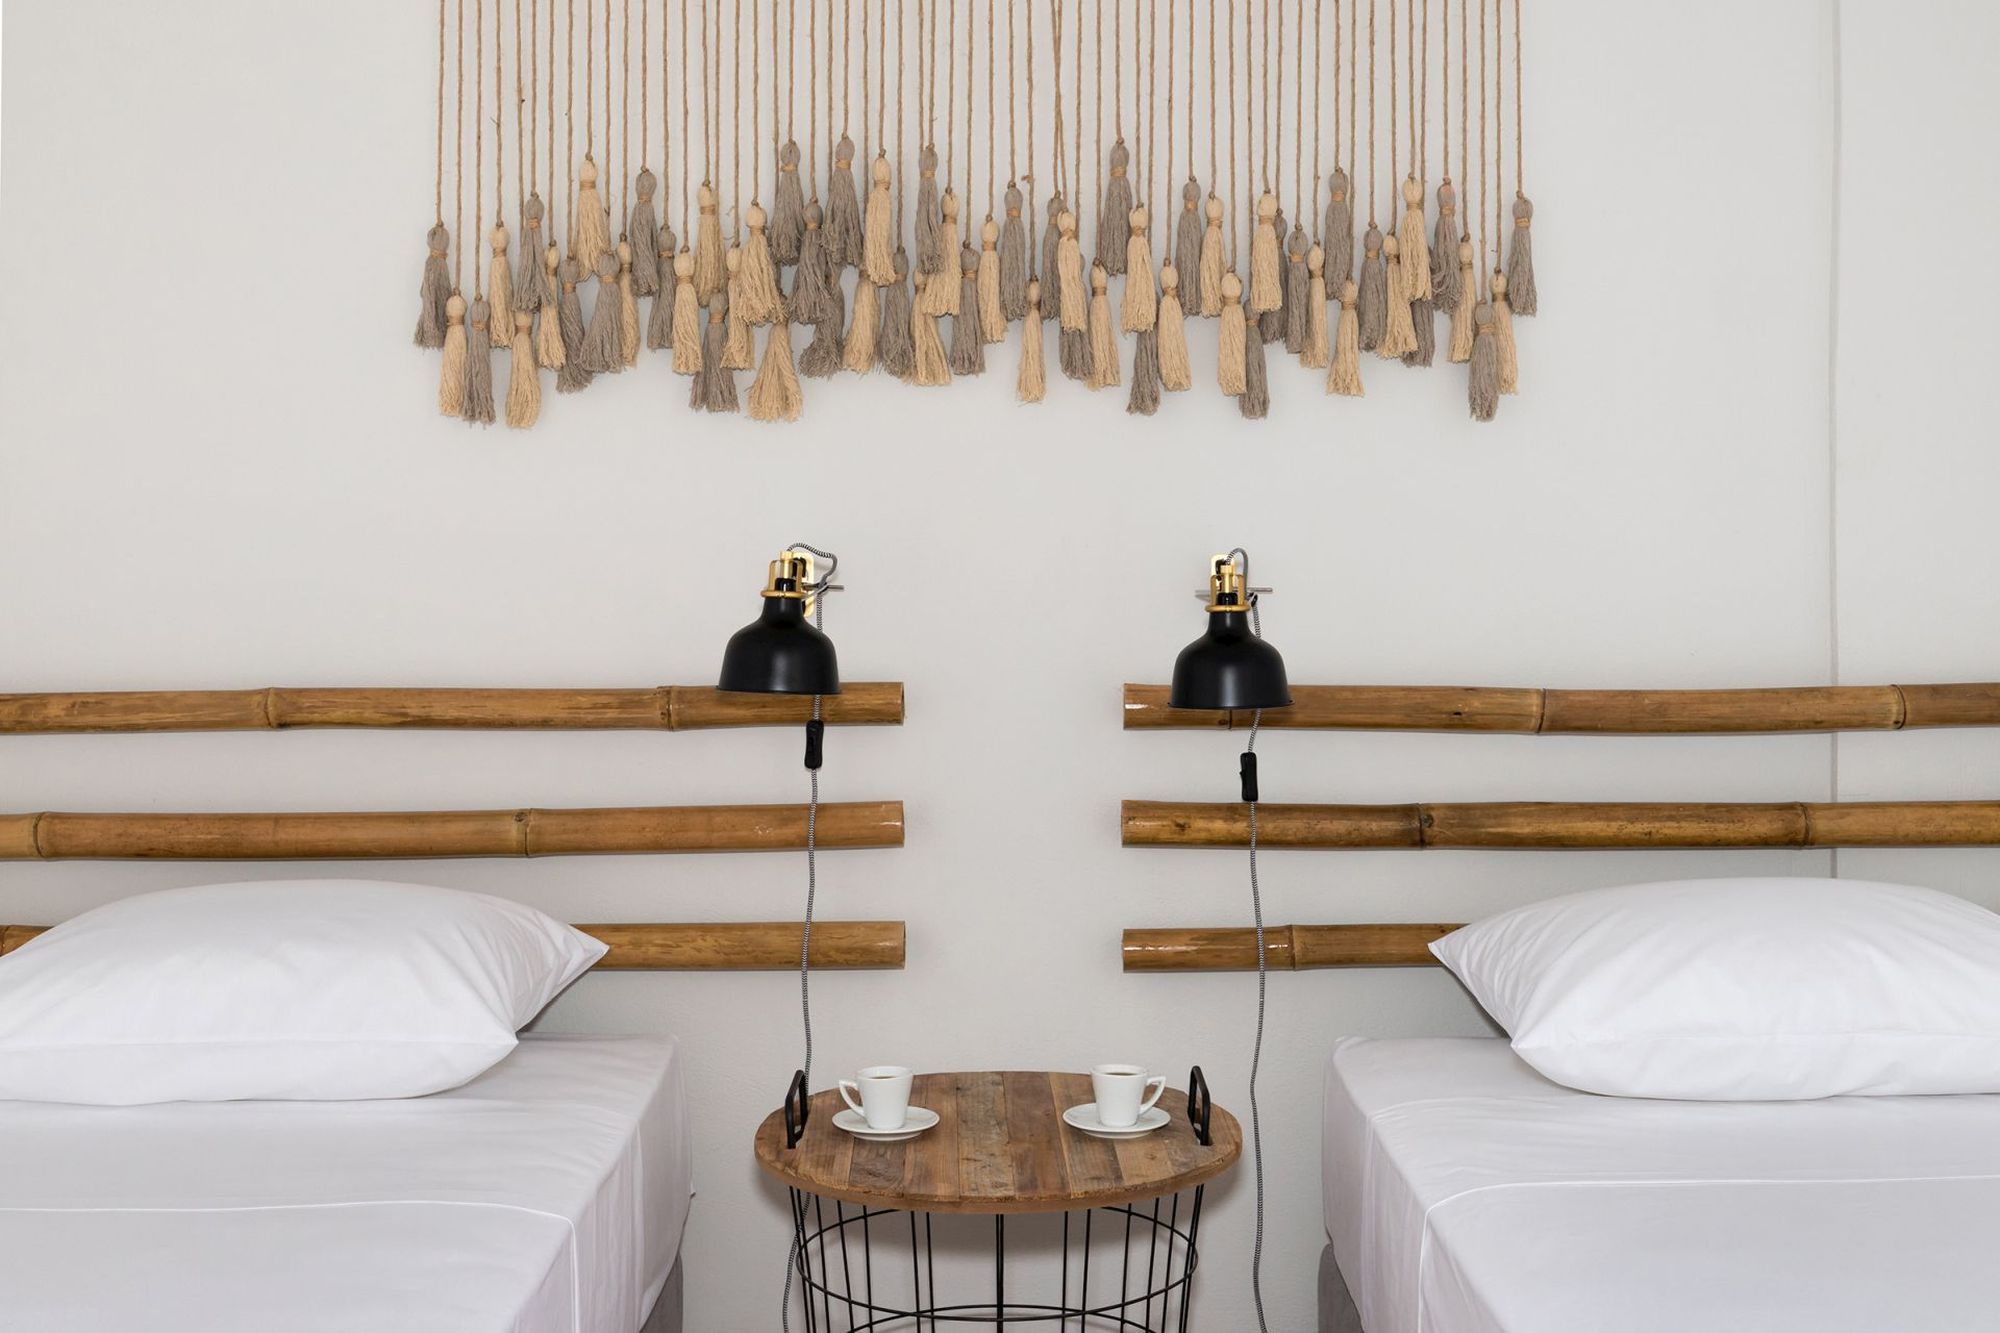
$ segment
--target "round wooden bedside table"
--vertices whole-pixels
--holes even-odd
[[[965,1072],[916,1075],[910,1105],[936,1111],[940,1123],[914,1139],[894,1143],[864,1142],[830,1123],[844,1104],[833,1089],[809,1096],[798,1074],[784,1108],[766,1117],[755,1138],[757,1162],[790,1191],[795,1231],[793,1262],[803,1289],[807,1330],[853,1329],[928,1328],[939,1322],[1003,1325],[1078,1320],[1077,1327],[1186,1331],[1204,1186],[1233,1166],[1241,1154],[1241,1129],[1232,1114],[1211,1104],[1198,1066],[1189,1074],[1190,1092],[1168,1089],[1157,1104],[1171,1116],[1168,1125],[1138,1139],[1108,1140],[1085,1135],[1062,1121],[1064,1110],[1094,1100],[1089,1075],[1052,1072]],[[991,1299],[941,1299],[931,1235],[936,1213],[992,1216],[994,1256]],[[1061,1257],[1057,1300],[1010,1298],[1006,1281],[1007,1218],[1024,1214],[1061,1214]],[[1091,1298],[1093,1251],[1101,1294],[1116,1280],[1118,1295]]]

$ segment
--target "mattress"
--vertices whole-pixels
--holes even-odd
[[[1702,1103],[1613,1098],[1579,1093],[1543,1080],[1497,1039],[1351,1040],[1336,1045],[1326,1077],[1323,1135],[1324,1209],[1331,1248],[1368,1333],[1685,1333],[1690,1330],[1772,1333],[1993,1330],[2000,1321],[2000,1096],[1854,1097],[1790,1103]]]
[[[671,1039],[529,1037],[502,1063],[458,1090],[403,1101],[180,1103],[128,1108],[0,1102],[0,1328],[45,1333],[271,1333],[636,1333],[673,1268],[690,1203],[691,1154],[678,1049]]]

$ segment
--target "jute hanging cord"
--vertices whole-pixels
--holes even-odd
[[[1434,264],[1424,235],[1423,200],[1428,168],[1428,2],[1423,0],[1424,20],[1422,40],[1423,61],[1406,72],[1411,112],[1411,130],[1416,169],[1406,182],[1404,230],[1414,229],[1415,243],[1423,252],[1421,261],[1403,244],[1406,286],[1412,291],[1411,311],[1415,346],[1402,357],[1405,365],[1428,368],[1435,359],[1435,306],[1430,279]],[[1406,0],[1406,19],[1411,26],[1405,59],[1415,63],[1420,44],[1415,31],[1419,0]]]
[[[1059,304],[1058,256],[1061,236],[1060,218],[1067,211],[1066,160],[1063,149],[1065,130],[1062,95],[1063,15],[1061,0],[1050,0],[1052,63],[1054,94],[1052,98],[1051,192],[1046,204],[1046,219],[1041,242],[1038,275],[1042,283],[1042,294],[1045,313],[1051,304]],[[1033,114],[1032,84],[1033,76],[1032,39],[1030,45],[1030,119]]]
[[[1216,144],[1220,119],[1218,113],[1218,75],[1216,57],[1216,0],[1207,0],[1208,67],[1209,185],[1205,202],[1203,231],[1196,268],[1196,298],[1189,307],[1205,317],[1219,317],[1222,306],[1221,286],[1227,264],[1222,225],[1224,207],[1218,191],[1221,158]]]
[[[563,351],[557,377],[558,393],[582,392],[594,382],[594,373],[583,364],[585,329],[579,287],[591,273],[576,255],[581,226],[579,209],[573,204],[568,217],[568,233],[571,253],[561,261],[556,273],[558,325]],[[566,173],[565,198],[581,202],[574,141],[575,64],[574,60],[575,0],[565,0],[565,169]],[[587,59],[592,44],[587,31],[585,46]],[[585,0],[587,29],[589,24],[589,0]],[[587,114],[590,97],[588,80],[586,86]]]
[[[1250,310],[1258,317],[1257,340],[1262,345],[1283,336],[1284,272],[1283,245],[1284,223],[1280,198],[1274,186],[1274,144],[1271,120],[1273,68],[1282,79],[1282,60],[1271,55],[1273,30],[1271,0],[1261,0],[1262,25],[1256,31],[1252,86],[1256,88],[1257,109],[1253,115],[1253,126],[1257,135],[1256,164],[1261,184],[1253,242]]]
[[[593,271],[598,257],[608,249],[610,243],[607,218],[597,186],[598,170],[594,157],[595,137],[594,89],[595,85],[595,14],[593,0],[584,0],[585,16],[585,153],[577,172],[576,201],[570,227],[570,254],[587,271]],[[574,4],[572,0],[567,17],[570,39],[574,37]],[[574,91],[572,87],[570,99],[573,107]]]
[[[1122,381],[1108,292],[1109,273],[1101,260],[1093,260],[1090,269],[1090,296],[1087,311],[1088,369],[1084,384],[1093,390],[1114,386]],[[1100,4],[1096,29],[1096,55],[1099,72],[1095,124],[1098,141],[1092,158],[1098,172],[1098,199],[1110,198],[1104,178],[1105,148],[1105,126],[1102,110],[1102,67],[1103,51],[1102,8]],[[1099,220],[1099,237],[1104,235],[1104,220]]]
[[[803,376],[824,378],[840,371],[843,352],[842,335],[845,316],[844,292],[825,229],[825,213],[817,194],[817,78],[819,55],[816,0],[809,28],[809,52],[815,72],[809,85],[815,105],[809,116],[808,169],[810,192],[806,210],[806,229],[790,304],[792,321],[812,325],[813,336],[798,358],[798,370]],[[828,110],[831,119],[832,45],[829,1],[829,39],[827,44]]]
[[[691,165],[694,151],[692,135],[691,98],[689,91],[689,0],[681,0],[679,61],[681,122],[681,187],[680,191],[681,243],[673,260],[674,291],[670,335],[675,373],[699,378],[703,361],[701,305],[695,282],[696,262],[688,243],[690,237],[689,220]]]
[[[1375,83],[1375,0],[1368,0],[1367,96],[1368,100],[1368,189],[1367,210],[1368,226],[1362,241],[1363,254],[1358,296],[1360,345],[1364,351],[1379,351],[1387,327],[1389,296],[1387,267],[1383,252],[1383,235],[1375,223],[1377,143],[1375,117],[1376,102]]]
[[[1301,357],[1305,353],[1310,327],[1310,284],[1307,261],[1309,242],[1303,226],[1312,197],[1304,192],[1304,67],[1303,0],[1295,0],[1292,50],[1294,60],[1293,155],[1293,204],[1296,211],[1286,245],[1284,326],[1284,340],[1288,352]]]
[[[1186,93],[1188,172],[1179,190],[1182,205],[1175,225],[1172,265],[1174,272],[1175,302],[1182,314],[1199,313],[1201,306],[1200,250],[1203,225],[1201,210],[1202,192],[1194,170],[1195,45],[1193,0],[1189,0]],[[1174,0],[1168,0],[1169,28],[1168,57],[1168,177],[1171,182],[1174,154],[1173,143],[1176,124],[1173,114],[1175,88],[1173,63],[1175,56],[1173,39],[1177,9]],[[1172,381],[1170,348],[1162,345],[1163,379]],[[1163,216],[1174,217],[1170,207]],[[1166,286],[1166,274],[1162,273],[1162,287]],[[1167,388],[1178,387],[1169,381]]]
[[[1026,289],[1030,274],[1026,224],[1023,214],[1025,199],[1019,183],[1021,178],[1016,139],[1016,109],[1020,91],[1016,69],[1017,38],[1016,29],[1016,0],[1007,0],[1007,50],[1006,71],[1007,103],[1008,175],[998,253],[1001,310],[1005,321],[1010,323],[1024,318],[1026,307]],[[1034,0],[1028,0],[1028,20],[1032,24]],[[1028,152],[1032,164],[1033,146],[1030,140]],[[1032,93],[1028,94],[1032,116]]]
[[[995,0],[986,0],[986,44],[985,51],[987,210],[980,232],[981,245],[976,264],[975,300],[981,341],[990,344],[1003,342],[1008,320],[1002,303],[1000,258],[998,249],[1000,227],[995,217],[997,198],[996,130],[999,118],[995,78]]]
[[[783,83],[785,90],[784,142],[777,152],[777,178],[769,230],[769,242],[774,262],[782,267],[798,263],[804,230],[804,196],[799,174],[801,156],[795,135],[795,99],[797,84],[796,52],[797,48],[796,0],[786,0],[785,36],[780,49],[784,57]],[[773,6],[774,38],[777,31],[776,2]],[[779,76],[774,62],[774,90]],[[774,135],[777,131],[776,109],[774,105]]]
[[[548,74],[544,91],[546,111],[546,167],[548,178],[547,234],[541,256],[543,288],[536,331],[536,357],[541,368],[560,371],[567,359],[560,313],[560,283],[558,274],[563,252],[558,237],[557,210],[569,196],[570,188],[558,191],[555,177],[557,160],[555,131],[556,117],[556,64],[555,27],[556,0],[548,0],[545,36],[548,59]],[[573,156],[566,152],[563,158],[566,173],[573,172]]]
[[[1190,166],[1188,181],[1180,188],[1184,200],[1176,251],[1181,262],[1177,263],[1174,252],[1164,256],[1160,268],[1160,292],[1156,320],[1156,353],[1162,390],[1179,393],[1192,387],[1191,363],[1185,336],[1185,312],[1181,296],[1182,273],[1195,271],[1182,266],[1192,261],[1198,265],[1199,221],[1194,209],[1200,195],[1192,173],[1192,138],[1189,134]],[[1166,149],[1164,179],[1168,196],[1174,192],[1176,135],[1174,64],[1177,10],[1176,0],[1167,0]],[[1151,170],[1148,174],[1150,196]]]
[[[1439,65],[1441,88],[1442,175],[1436,194],[1438,211],[1431,249],[1431,274],[1435,306],[1449,313],[1455,313],[1459,298],[1457,254],[1458,229],[1457,198],[1450,171],[1451,159],[1450,0],[1441,2],[1442,56]]]
[[[1131,333],[1151,333],[1157,326],[1158,302],[1150,240],[1150,208],[1153,179],[1153,139],[1157,121],[1156,100],[1157,0],[1146,0],[1149,17],[1145,49],[1135,60],[1135,140],[1144,132],[1143,177],[1146,189],[1136,192],[1136,200],[1130,212],[1125,264],[1126,279],[1120,313],[1120,328]],[[1141,384],[1136,367],[1143,361],[1150,364],[1152,378],[1157,379],[1157,339],[1141,339],[1135,350],[1134,400],[1148,393],[1156,406],[1158,394],[1156,383],[1149,390]],[[1136,75],[1140,66],[1146,69],[1143,90]]]
[[[1323,220],[1321,242],[1326,251],[1325,268],[1330,284],[1343,288],[1354,275],[1354,225],[1351,169],[1357,165],[1355,100],[1358,83],[1357,66],[1343,66],[1342,53],[1341,0],[1333,0],[1334,60],[1334,140],[1336,157],[1341,153],[1341,90],[1344,82],[1348,100],[1345,166],[1336,161],[1328,177],[1329,198]],[[1358,45],[1353,39],[1357,24],[1360,0],[1351,0],[1349,39],[1345,45],[1348,60],[1358,62]]]
[[[1499,353],[1494,325],[1495,316],[1489,294],[1472,309],[1472,340],[1468,384],[1468,404],[1472,419],[1490,422],[1496,416],[1500,391]],[[1486,128],[1487,120],[1486,101],[1487,53],[1485,0],[1479,0],[1479,186],[1477,200],[1480,206],[1478,252],[1482,258],[1487,254],[1485,216],[1490,198],[1487,185]]]
[[[958,0],[948,0],[943,49],[946,73],[945,185],[939,200],[939,216],[933,239],[935,266],[925,265],[925,277],[938,279],[924,282],[917,298],[917,312],[939,318],[959,314],[962,283],[958,280],[960,251],[959,221],[962,203],[955,182],[958,157],[957,130],[957,22]]]
[[[544,267],[543,219],[546,211],[540,187],[539,121],[541,81],[540,66],[540,0],[530,0],[525,41],[528,63],[528,77],[524,96],[521,89],[521,58],[524,41],[520,21],[520,3],[516,0],[516,67],[517,101],[527,109],[526,130],[522,130],[517,108],[517,144],[526,144],[527,164],[521,178],[528,195],[521,206],[522,235],[513,292],[515,312],[529,314],[531,330],[535,314],[554,300],[553,286]]]
[[[539,416],[541,395],[532,339],[533,314],[520,309],[520,294],[509,280],[507,294],[503,297],[500,283],[509,278],[504,239],[495,246],[496,267],[490,304],[495,337],[504,342],[509,349],[509,375],[505,406],[506,425],[520,430],[534,425]],[[515,168],[516,206],[523,223],[523,271],[540,273],[538,248],[526,223],[525,193],[527,177],[525,99],[523,88],[523,25],[521,0],[514,0],[514,42]],[[496,32],[496,89],[500,87],[500,43]],[[504,228],[497,226],[495,230],[504,236]],[[525,262],[533,254],[533,264]]]
[[[901,54],[910,50],[905,0],[897,0],[897,32],[895,153],[896,170],[891,209],[893,246],[891,281],[882,294],[877,359],[887,373],[907,380],[914,370],[913,311],[909,280],[909,258],[902,241],[904,187],[907,179],[906,130],[908,115],[905,82],[906,58]]]
[[[1087,383],[1093,371],[1088,325],[1089,287],[1084,273],[1077,218],[1073,208],[1066,207],[1057,219],[1059,231],[1056,271],[1058,284],[1059,328],[1059,367],[1067,378]],[[1071,106],[1073,151],[1064,179],[1077,199],[1082,197],[1081,165],[1082,157],[1083,9],[1079,0],[1073,33],[1074,93]]]
[[[712,31],[709,1],[701,0],[702,60],[703,177],[697,192],[698,215],[694,258],[696,295],[704,306],[710,303],[726,284],[725,250],[719,215],[719,200],[715,187],[719,133],[718,115],[720,52],[720,23]]]
[[[864,211],[863,240],[863,276],[868,283],[881,287],[894,282],[894,254],[899,242],[892,192],[892,166],[887,154],[886,113],[889,70],[886,57],[887,14],[885,5],[878,31],[878,114],[875,138],[875,155],[870,168],[870,187]],[[898,84],[901,80],[901,36],[899,32]],[[867,80],[866,53],[864,48],[863,79],[865,91]],[[899,108],[898,132],[901,136],[901,113]],[[866,31],[867,11],[864,7],[864,35]],[[900,148],[896,165],[901,166]]]
[[[486,298],[479,246],[473,245],[474,299],[468,309],[466,335],[467,355],[463,417],[469,422],[488,425],[496,419],[491,360],[491,307]],[[475,0],[474,47],[474,87],[473,110],[475,123],[474,196],[474,237],[483,231],[484,140],[485,114],[484,89],[484,0]]]
[[[1044,283],[1054,272],[1045,259],[1039,267],[1027,256],[1028,275],[1023,290],[1022,345],[1016,384],[1017,398],[1024,403],[1038,403],[1044,400],[1046,389],[1046,367],[1043,327],[1043,303]],[[1036,104],[1034,22],[1036,0],[1026,0],[1025,50],[1027,111],[1026,126],[1028,201],[1031,211],[1035,174],[1035,108]],[[1060,134],[1058,130],[1056,157],[1060,157]],[[1052,186],[1060,174],[1059,167],[1052,175]]]
[[[984,372],[983,335],[978,286],[979,257],[970,244],[975,146],[974,114],[976,13],[974,0],[967,0],[965,64],[965,164],[963,202],[966,218],[967,241],[959,249],[959,295],[948,362],[954,375],[978,374]]]
[[[851,0],[841,0],[840,135],[830,149],[831,163],[826,204],[825,243],[835,271],[861,265],[863,237],[859,200],[853,173],[855,145],[847,129],[851,124],[850,96],[852,28]],[[834,11],[829,3],[828,18],[829,63],[828,102],[828,123],[830,133],[835,125],[832,108],[834,88],[831,54]]]
[[[1301,362],[1307,368],[1324,370],[1330,366],[1331,352],[1327,307],[1329,297],[1325,271],[1325,251],[1322,243],[1316,239],[1307,249],[1307,303]],[[1302,195],[1301,211],[1309,216],[1318,196],[1321,155],[1322,106],[1324,78],[1322,74],[1323,14],[1321,0],[1313,0],[1313,52],[1312,67],[1315,72],[1313,95],[1313,132],[1311,186]]]
[[[659,228],[654,198],[659,182],[648,163],[650,140],[650,64],[646,55],[650,48],[650,0],[641,0],[640,54],[640,168],[633,187],[635,199],[630,213],[627,238],[632,246],[632,289],[637,296],[648,297],[657,295],[660,289]],[[630,52],[627,48],[627,82],[629,90]],[[629,4],[627,0],[627,36],[629,41]]]
[[[1501,255],[1506,230],[1503,207],[1505,124],[1502,96],[1505,85],[1502,0],[1494,0],[1493,10],[1495,45],[1494,86],[1494,179],[1493,212],[1494,228],[1490,288],[1500,392],[1511,394],[1518,392],[1518,371],[1509,286]]]
[[[1098,160],[1103,161],[1104,121],[1103,115],[1104,63],[1103,8],[1108,1],[1114,14],[1112,71],[1114,120],[1114,136],[1109,154],[1109,176],[1099,195],[1101,204],[1097,222],[1096,261],[1111,275],[1122,274],[1126,269],[1129,219],[1133,201],[1128,173],[1131,159],[1123,133],[1123,14],[1125,0],[1100,0],[1096,7],[1095,40],[1096,68],[1096,127],[1099,153]]]
[[[1515,167],[1515,197],[1512,207],[1514,226],[1511,236],[1506,269],[1508,299],[1514,314],[1531,317],[1537,313],[1538,302],[1532,256],[1531,229],[1534,207],[1524,190],[1522,60],[1520,0],[1512,0],[1513,18],[1513,52]]]
[[[731,47],[731,100],[727,148],[729,167],[730,226],[725,256],[725,284],[729,299],[723,365],[731,371],[755,369],[755,349],[751,323],[744,318],[742,226],[747,207],[742,190],[742,0],[732,0]],[[756,11],[755,1],[751,0],[752,13]]]
[[[843,345],[843,368],[858,375],[872,371],[876,358],[879,335],[880,303],[878,290],[867,272],[866,237],[857,232],[856,268],[857,276],[852,314]],[[868,0],[862,0],[861,79],[861,109],[860,123],[865,141],[867,135],[869,110],[869,19]],[[870,204],[872,208],[874,191],[871,183]]]
[[[434,187],[434,223],[425,236],[427,251],[419,287],[419,309],[413,341],[417,347],[433,349],[445,346],[447,306],[452,290],[449,256],[450,231],[444,225],[443,206],[445,95],[447,63],[446,35],[447,31],[445,0],[438,0],[438,52],[436,90],[436,145]]]
[[[1244,366],[1243,389],[1238,396],[1239,411],[1247,419],[1262,419],[1269,413],[1268,380],[1263,338],[1255,320],[1246,317],[1243,362]],[[1253,168],[1247,153],[1241,197],[1247,199],[1252,194]],[[1246,143],[1256,128],[1258,118],[1246,108]],[[1246,92],[1259,87],[1258,72],[1246,69]],[[1254,7],[1246,4],[1246,47],[1250,47],[1251,21]],[[1257,1298],[1257,1287],[1253,1268],[1253,1298]],[[1268,193],[1263,197],[1271,200],[1275,216],[1275,200]],[[1260,92],[1257,100],[1263,105],[1264,100]],[[1262,221],[1262,204],[1260,199],[1259,212]]]
[[[1420,139],[1423,132],[1418,114],[1419,85],[1415,69],[1417,42],[1415,31],[1416,10],[1419,0],[1404,0],[1407,39],[1405,45],[1407,95],[1410,99],[1409,118],[1412,157],[1402,185],[1404,209],[1398,232],[1399,256],[1403,264],[1405,287],[1411,301],[1428,300],[1433,294],[1423,212],[1425,189],[1418,165],[1421,156]]]
[[[1224,394],[1239,398],[1246,390],[1247,326],[1242,283],[1236,271],[1239,223],[1232,211],[1230,218],[1228,269],[1220,275],[1219,289],[1221,305],[1218,362],[1218,384]],[[1235,70],[1235,0],[1229,0],[1227,11],[1227,47],[1229,138],[1229,183],[1240,199],[1248,196],[1237,174],[1237,105]]]
[[[959,299],[960,289],[954,266],[956,262],[955,198],[951,189],[949,169],[942,196],[935,180],[939,159],[935,144],[939,50],[936,0],[931,1],[920,44],[926,51],[923,92],[926,145],[921,158],[922,175],[918,207],[917,237],[919,249],[911,323],[913,351],[909,382],[920,387],[941,387],[950,383],[951,375],[936,306],[941,297],[947,307]],[[950,154],[955,97],[948,83],[946,148]],[[954,224],[947,238],[944,208],[950,203]],[[943,44],[948,59],[953,44],[950,38]]]
[[[635,364],[640,350],[641,334],[634,269],[636,258],[629,231],[621,228],[616,249],[618,264],[617,282],[619,359],[622,367]],[[619,179],[625,191],[623,213],[629,220],[637,209],[631,198],[630,149],[631,29],[629,0],[623,0],[623,18],[621,44],[622,68],[622,88],[618,132],[619,154]],[[609,117],[609,4],[607,0],[607,121]]]
[[[1352,224],[1348,177],[1338,166],[1330,176],[1334,199],[1328,208],[1326,241],[1329,281],[1338,280],[1340,306],[1326,387],[1329,394],[1356,397],[1365,394],[1360,371],[1361,336],[1359,284],[1352,273]],[[1346,80],[1348,96],[1348,163],[1357,165],[1355,97],[1359,82],[1358,0],[1349,9]],[[1340,0],[1335,0],[1336,70],[1341,68]],[[1339,86],[1335,86],[1336,140],[1339,136]],[[1336,255],[1335,248],[1344,250],[1344,255]]]
[[[1400,359],[1416,349],[1412,309],[1411,274],[1403,263],[1395,213],[1396,191],[1391,190],[1389,202],[1389,223],[1381,242],[1386,271],[1387,310],[1385,328],[1377,352],[1383,359]],[[1388,43],[1390,154],[1388,159],[1390,179],[1393,183],[1400,156],[1399,126],[1403,115],[1398,95],[1396,0],[1388,0]]]
[[[751,0],[752,22],[751,61],[752,72],[750,141],[752,146],[751,191],[749,202],[742,215],[749,234],[744,244],[732,311],[751,326],[764,326],[776,323],[781,318],[783,301],[768,235],[768,217],[761,204],[762,122],[762,90],[763,48],[761,38],[761,13],[755,0]],[[776,4],[773,0],[773,20],[775,28]],[[754,391],[752,397],[754,416],[756,397]],[[772,105],[775,125],[776,105]]]
[[[442,415],[461,417],[465,409],[468,350],[465,324],[466,304],[462,292],[464,246],[461,242],[454,255],[451,288],[445,304],[445,319],[440,376],[439,409]],[[454,207],[453,231],[463,236],[463,202],[464,165],[462,152],[464,113],[464,0],[457,0],[454,20],[456,77],[454,81],[455,97]]]
[[[1477,300],[1477,283],[1474,269],[1471,227],[1473,200],[1471,193],[1469,113],[1471,98],[1468,55],[1470,31],[1467,21],[1466,0],[1459,0],[1460,34],[1459,54],[1460,185],[1465,192],[1456,252],[1457,256],[1456,299],[1451,309],[1449,360],[1454,363],[1469,363],[1474,343],[1474,313]]]

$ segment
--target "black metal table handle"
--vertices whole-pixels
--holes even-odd
[[[1199,1064],[1191,1067],[1188,1081],[1187,1114],[1197,1142],[1202,1146],[1212,1146],[1210,1127],[1212,1102],[1207,1082]]]
[[[783,1103],[787,1150],[796,1148],[802,1137],[809,1118],[810,1105],[805,1070],[796,1070]]]

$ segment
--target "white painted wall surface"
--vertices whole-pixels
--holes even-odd
[[[821,913],[909,921],[909,968],[816,981],[817,1082],[881,1059],[928,1067],[1077,1067],[1111,1057],[1209,1069],[1220,1101],[1243,1113],[1253,982],[1246,976],[1124,977],[1121,926],[1248,921],[1242,857],[1120,849],[1119,797],[1232,798],[1235,743],[1219,735],[1120,733],[1119,682],[1159,679],[1202,621],[1192,594],[1209,551],[1245,542],[1271,584],[1265,624],[1300,681],[1719,686],[1827,680],[1836,642],[1843,680],[1992,678],[1995,654],[1994,450],[1980,401],[1996,335],[1981,314],[1976,223],[1996,210],[1977,152],[1996,105],[1971,64],[1997,34],[1983,6],[1936,1],[1911,21],[1846,4],[1844,61],[1831,5],[1529,3],[1530,168],[1544,315],[1520,324],[1524,388],[1489,429],[1465,421],[1461,376],[1373,365],[1364,402],[1327,402],[1313,376],[1274,362],[1272,419],[1252,427],[1210,392],[1174,399],[1150,422],[1059,381],[1041,410],[1014,407],[1010,371],[929,395],[851,379],[811,386],[807,422],[789,431],[691,415],[662,362],[559,402],[533,434],[469,430],[433,414],[435,362],[406,343],[430,184],[430,7],[17,1],[7,6],[0,231],[0,689],[343,684],[647,684],[711,679],[725,636],[754,613],[763,560],[792,538],[838,548],[849,589],[828,610],[849,676],[909,682],[908,726],[831,736],[825,796],[907,800],[908,847],[824,858]],[[10,739],[0,749],[0,809],[254,809],[801,800],[797,737],[788,731],[661,735],[295,734]],[[747,1144],[798,1058],[796,985],[781,974],[587,977],[545,1020],[560,1030],[677,1031],[688,1044],[702,1170],[688,1246],[691,1329],[771,1327],[788,1225]],[[1822,798],[1833,788],[1827,738],[1624,740],[1271,734],[1260,744],[1269,799]],[[1275,977],[1263,1095],[1271,1180],[1265,1286],[1274,1329],[1307,1328],[1321,1234],[1316,1187],[1319,1064],[1334,1035],[1482,1032],[1474,1006],[1437,970]],[[1269,920],[1457,919],[1590,884],[1720,872],[1824,873],[1826,855],[1778,853],[1270,855],[1263,864]],[[804,891],[798,856],[368,864],[361,873],[488,889],[578,920],[783,918]],[[1841,795],[1989,794],[1999,773],[1988,738],[1889,736],[1841,743]],[[0,917],[45,922],[142,889],[263,874],[254,865],[0,865]],[[1205,1328],[1245,1325],[1252,1207],[1246,1171],[1211,1195],[1198,1307]],[[1989,852],[1847,856],[1841,869],[1938,883],[2000,902]],[[1850,154],[1840,170],[1840,342],[1832,347],[1837,128]],[[1910,232],[1949,219],[1950,262]]]

